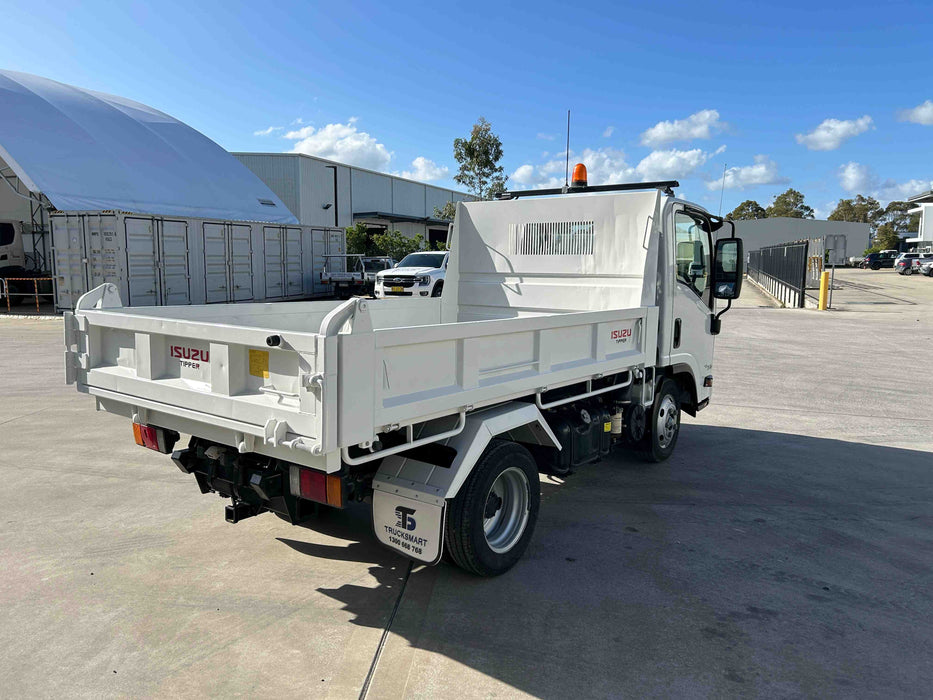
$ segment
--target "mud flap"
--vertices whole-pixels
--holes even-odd
[[[406,556],[431,565],[438,563],[442,557],[446,507],[446,501],[441,498],[431,497],[410,489],[404,489],[395,484],[390,485],[377,480],[374,485],[372,514],[374,531],[379,541],[390,548]]]

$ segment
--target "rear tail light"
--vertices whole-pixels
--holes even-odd
[[[165,454],[172,452],[173,448],[180,436],[177,432],[151,426],[147,426],[136,423],[133,423],[133,433],[136,444],[159,452]]]
[[[304,499],[333,506],[339,508],[344,507],[344,494],[343,481],[339,476],[326,474],[315,470],[292,465],[290,469],[290,481],[291,493]]]

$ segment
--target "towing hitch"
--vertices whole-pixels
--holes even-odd
[[[245,502],[239,501],[225,507],[225,519],[228,523],[235,524],[247,518],[258,515],[260,509]]]

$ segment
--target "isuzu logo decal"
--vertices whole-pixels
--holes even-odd
[[[625,328],[623,329],[617,329],[611,331],[611,340],[618,344],[628,342],[628,340],[632,335],[632,328]]]
[[[175,345],[170,345],[170,358],[179,359],[181,366],[191,367],[195,369],[200,368],[200,362],[209,363],[209,351],[200,349]]]

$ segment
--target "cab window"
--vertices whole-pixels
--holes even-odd
[[[15,237],[15,230],[12,224],[4,222],[0,222],[0,246],[7,246],[13,244]]]
[[[682,211],[675,212],[675,260],[677,282],[687,287],[699,297],[709,302],[708,288],[710,269],[710,245],[709,224],[702,218]]]

